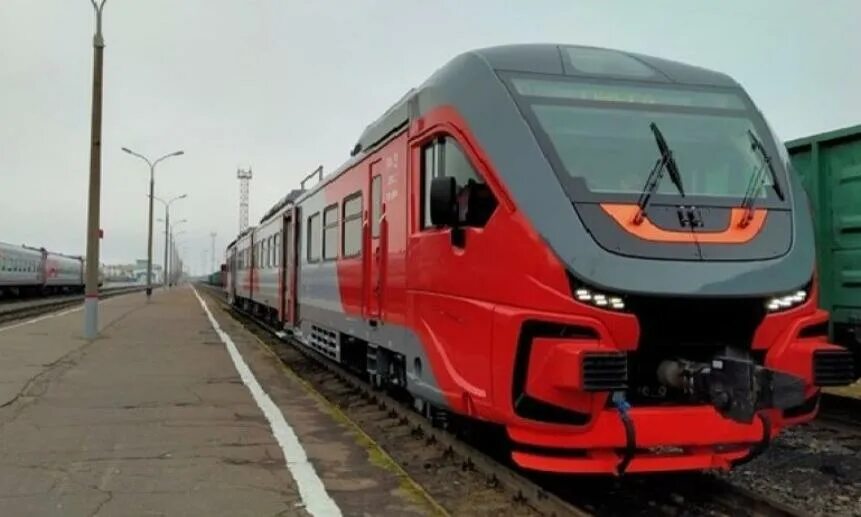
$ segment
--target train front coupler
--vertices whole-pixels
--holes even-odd
[[[683,359],[664,360],[658,365],[657,372],[658,381],[669,388],[680,390],[693,401],[710,403],[722,416],[741,423],[752,423],[758,411],[766,409],[785,409],[797,406],[805,401],[805,381],[800,377],[761,366],[749,358],[726,355],[717,355],[708,363],[690,361]]]

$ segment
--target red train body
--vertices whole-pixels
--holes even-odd
[[[232,302],[255,311],[322,354],[370,376],[378,383],[405,389],[428,415],[444,411],[503,426],[512,443],[514,462],[527,469],[567,473],[615,473],[727,468],[756,454],[785,426],[810,420],[816,413],[819,385],[848,383],[846,351],[827,342],[825,312],[818,309],[813,283],[813,238],[804,194],[786,162],[768,157],[785,154],[740,87],[723,75],[656,59],[582,47],[514,46],[471,52],[452,61],[365,130],[349,162],[311,189],[291,192],[254,227],[228,246],[225,287]],[[635,172],[639,185],[611,190],[596,187],[605,177],[576,172],[591,164],[576,162],[590,150],[567,150],[569,122],[538,118],[550,108],[585,118],[644,112],[669,130],[666,141],[677,153],[678,165],[668,160],[645,124],[636,141],[627,141],[597,126],[585,137],[609,171],[620,170],[608,141],[650,154]],[[738,150],[737,141],[750,145],[744,130],[764,144],[762,168],[772,169],[752,200],[728,186],[714,187],[717,169],[698,177],[694,160],[710,144],[726,140],[744,165],[760,160],[755,150]],[[646,172],[656,157],[658,166],[687,185],[688,193],[655,187],[644,203]],[[676,127],[686,116],[707,127],[713,117],[738,118],[741,133],[722,134],[732,124],[720,119],[713,134],[694,135],[690,143]],[[749,189],[756,178],[746,169],[741,179]],[[534,82],[518,91],[520,79]]]

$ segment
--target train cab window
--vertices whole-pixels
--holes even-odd
[[[323,260],[329,260],[336,259],[338,254],[338,206],[335,204],[325,208],[323,215]]]
[[[357,192],[344,199],[343,206],[342,252],[342,258],[353,257],[360,255],[362,250],[362,196],[361,192]]]
[[[430,186],[433,178],[447,176],[456,178],[458,209],[460,224],[464,226],[484,227],[493,213],[498,203],[489,187],[470,162],[456,141],[450,137],[441,137],[422,148],[422,208],[423,212],[422,228],[432,227],[430,215]]]
[[[318,262],[321,257],[321,238],[320,215],[319,213],[315,213],[307,219],[307,228],[306,232],[307,236],[307,258],[308,262]]]
[[[276,234],[273,238],[274,247],[274,254],[273,265],[276,267],[280,267],[280,258],[281,254],[280,241],[280,234]]]

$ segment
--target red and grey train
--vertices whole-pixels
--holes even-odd
[[[817,307],[813,230],[809,206],[783,146],[741,86],[724,74],[653,57],[598,48],[556,45],[517,45],[474,50],[454,58],[365,129],[346,163],[310,189],[293,191],[227,248],[226,289],[231,302],[256,311],[322,355],[364,373],[381,384],[405,390],[428,415],[444,412],[501,426],[511,443],[513,461],[522,468],[561,473],[602,473],[726,469],[757,455],[782,428],[814,418],[820,387],[853,381],[850,354],[827,341],[827,313]]]

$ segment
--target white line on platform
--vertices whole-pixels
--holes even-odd
[[[315,516],[340,516],[341,512],[335,501],[328,494],[322,481],[316,472],[298,438],[278,407],[263,389],[243,359],[230,336],[222,330],[205,302],[193,286],[193,291],[207,315],[212,326],[226,347],[237,371],[269,423],[273,433],[283,452],[287,467],[296,483],[306,511]]]
[[[0,328],[0,332],[2,332],[27,325],[39,322],[48,319],[72,313],[79,311],[83,308],[83,305],[74,308],[65,310],[58,312],[46,314],[35,318]]]

